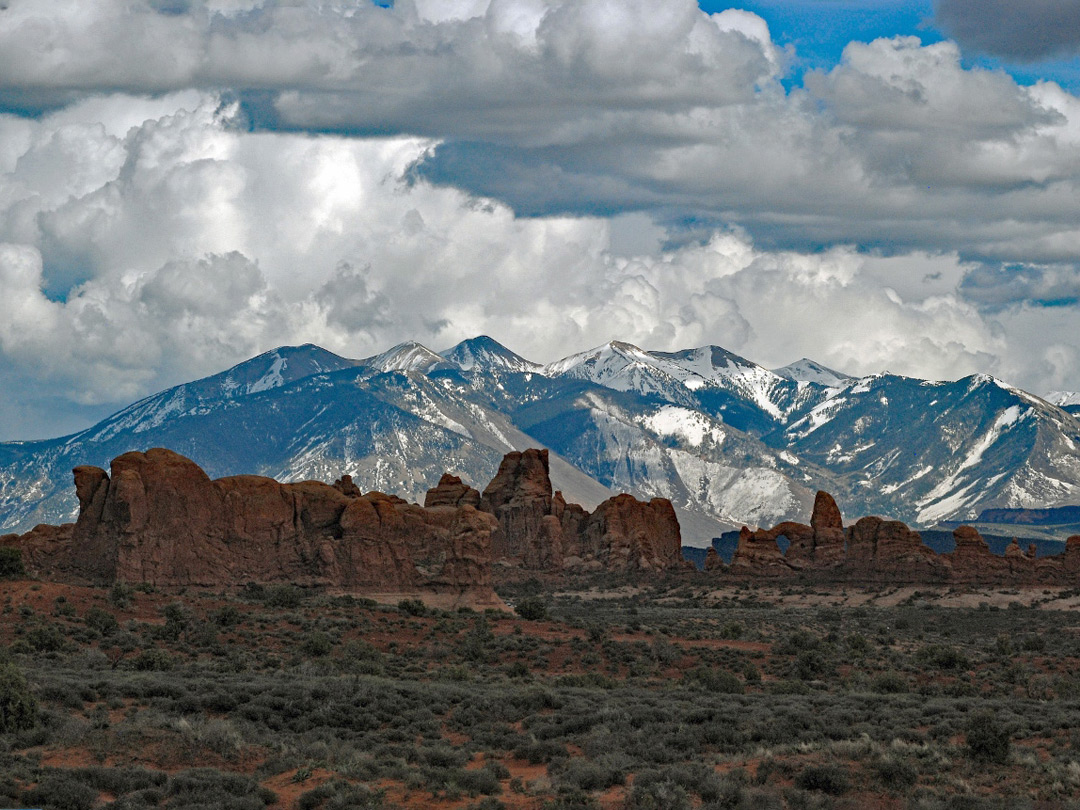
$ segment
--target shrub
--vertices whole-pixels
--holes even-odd
[[[38,708],[36,699],[30,691],[25,677],[12,661],[0,662],[0,733],[6,733],[33,728],[38,723]]]
[[[98,632],[103,636],[108,636],[119,630],[119,624],[117,620],[113,615],[101,608],[94,606],[87,611],[84,617],[84,623],[90,628]]]
[[[56,652],[64,647],[64,637],[59,628],[51,624],[39,624],[28,631],[25,636],[26,640],[34,650],[42,652]]]
[[[377,810],[383,807],[385,796],[385,790],[372,790],[362,785],[352,785],[340,780],[332,780],[302,794],[297,801],[297,810],[360,810]]]
[[[966,670],[969,666],[969,660],[962,652],[951,646],[939,645],[931,645],[920,650],[916,655],[919,660],[931,666],[941,670]]]
[[[899,673],[894,671],[888,671],[875,676],[872,681],[872,688],[874,692],[889,694],[897,694],[907,692],[909,689],[908,681]]]
[[[46,773],[37,786],[23,794],[21,801],[32,806],[60,810],[91,810],[96,803],[98,792],[86,784],[75,774],[61,771]]]
[[[277,796],[270,790],[261,786],[251,778],[243,775],[223,772],[207,768],[198,768],[178,773],[170,779],[167,791],[168,795],[178,800],[168,805],[216,808],[227,807],[231,810],[258,810],[277,801]]]
[[[124,607],[129,604],[134,594],[134,588],[129,584],[121,581],[117,581],[110,590],[108,598],[110,603],[118,607]]]
[[[223,628],[235,626],[241,622],[243,617],[241,613],[234,605],[226,604],[211,614],[210,618],[214,623]]]
[[[699,667],[688,673],[688,679],[699,684],[708,691],[723,694],[743,694],[745,690],[743,683],[732,673],[724,670],[704,667]]]
[[[914,784],[917,779],[917,769],[906,760],[894,757],[885,757],[873,763],[873,770],[878,778],[886,787],[894,789],[905,788]]]
[[[404,614],[412,616],[423,616],[427,614],[427,608],[421,600],[417,599],[401,599],[397,606],[399,611]]]
[[[25,578],[26,574],[22,559],[21,550],[14,547],[7,546],[0,548],[0,580],[12,580]]]
[[[300,646],[300,651],[303,655],[313,658],[325,656],[329,654],[333,647],[333,641],[327,634],[321,631],[317,631],[305,637]]]
[[[980,762],[1003,763],[1007,761],[1011,745],[1011,736],[1007,728],[1002,725],[992,713],[985,711],[972,715],[965,727],[967,749],[970,757]]]
[[[829,795],[841,795],[849,789],[850,784],[847,770],[835,765],[808,766],[796,777],[795,782],[796,786],[804,790],[820,791]]]
[[[175,662],[166,650],[157,647],[144,650],[128,662],[129,668],[139,671],[165,671],[173,669]]]
[[[290,585],[285,584],[273,586],[265,590],[264,602],[267,606],[272,607],[288,609],[294,609],[300,606],[304,599],[304,594],[300,589]]]
[[[543,600],[538,597],[527,597],[518,602],[515,608],[515,612],[524,619],[531,621],[539,621],[547,618],[547,608]]]

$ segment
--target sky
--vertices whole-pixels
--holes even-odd
[[[848,374],[891,373],[945,380],[985,371],[1036,393],[1080,389],[1080,5],[1073,0],[755,0],[733,7],[709,0],[322,0],[5,0],[0,5],[0,440],[52,437],[79,429],[144,395],[220,370],[278,345],[312,342],[349,357],[368,356],[409,338],[440,349],[484,333],[535,361],[548,361],[616,339],[663,351],[715,343],[771,368],[807,356]]]

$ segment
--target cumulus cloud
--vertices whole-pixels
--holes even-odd
[[[983,260],[1055,262],[1074,257],[1080,245],[1080,101],[1051,83],[1022,88],[1005,73],[965,69],[953,42],[923,46],[912,37],[851,44],[835,69],[808,73],[804,86],[787,93],[779,83],[784,63],[762,18],[734,8],[709,16],[691,0],[466,0],[455,2],[400,1],[387,8],[368,2],[292,4],[268,0],[76,3],[71,0],[11,0],[0,16],[0,97],[21,108],[122,91],[131,94],[204,91],[239,100],[232,125],[374,137],[413,135],[436,141],[412,169],[415,176],[506,202],[521,216],[646,213],[666,224],[741,225],[760,243],[791,250],[850,242],[882,250],[955,250]],[[67,158],[62,138],[37,158],[61,166]],[[109,170],[111,155],[87,158],[86,172]],[[82,257],[72,256],[72,280]]]
[[[207,95],[118,135],[109,127],[90,128],[70,144],[72,166],[88,155],[113,154],[113,177],[72,174],[69,194],[38,193],[30,171],[0,213],[0,374],[12,384],[4,389],[10,430],[39,424],[25,418],[46,387],[78,406],[125,402],[173,383],[208,374],[275,345],[312,341],[349,356],[366,356],[409,337],[440,349],[478,333],[488,333],[529,357],[546,361],[616,337],[666,351],[714,342],[771,366],[807,355],[851,373],[881,371],[950,378],[987,369],[1027,385],[1058,377],[1079,341],[1059,340],[1033,373],[1007,339],[1003,319],[1014,316],[1008,302],[984,313],[973,290],[1004,286],[981,282],[982,265],[964,262],[954,253],[912,252],[884,257],[842,247],[816,252],[763,250],[742,230],[724,230],[705,241],[642,256],[619,256],[617,228],[604,218],[518,218],[506,205],[408,178],[408,169],[432,144],[418,139],[355,140],[341,137],[242,132],[232,128],[218,98]],[[50,143],[75,112],[46,118],[19,132],[24,156]],[[81,256],[82,276],[72,283],[71,256]],[[55,182],[52,170],[39,168],[43,188]],[[9,172],[30,165],[16,156],[5,165]],[[1020,332],[1030,333],[1030,321],[1020,314]]]
[[[1080,7],[1072,0],[937,0],[936,19],[945,30],[965,47],[1011,59],[1034,61],[1054,56],[1080,53]]]
[[[349,356],[364,357],[410,337],[439,349],[483,332],[534,359],[547,360],[616,338],[667,351],[714,342],[771,366],[807,355],[850,373],[890,371],[937,378],[987,370],[1038,391],[1080,384],[1076,296],[1080,230],[1080,100],[1053,83],[1021,87],[1003,73],[964,69],[956,45],[901,38],[851,44],[835,69],[809,73],[803,86],[787,92],[777,80],[784,67],[761,19],[741,10],[706,16],[692,1],[526,0],[398,1],[390,10],[366,3],[289,4],[256,0],[112,1],[10,0],[0,15],[0,97],[41,115],[0,114],[0,435],[48,434],[59,415],[71,420],[224,367],[275,345],[312,341]]]

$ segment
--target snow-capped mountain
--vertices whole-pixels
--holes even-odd
[[[773,373],[781,377],[794,381],[811,382],[830,387],[838,387],[846,383],[852,377],[824,366],[808,358],[804,358],[781,368],[773,369]]]
[[[418,501],[447,469],[480,486],[492,477],[504,452],[544,445],[552,451],[552,478],[568,499],[592,507],[615,491],[670,498],[678,510],[686,543],[702,545],[727,528],[805,518],[817,488],[834,492],[847,516],[878,513],[925,525],[946,519],[971,519],[984,508],[1057,506],[1080,502],[1080,420],[1056,405],[981,374],[953,382],[931,382],[885,374],[855,379],[805,359],[773,372],[714,345],[677,352],[652,352],[618,341],[541,366],[521,357],[488,337],[477,337],[439,353],[411,341],[364,360],[346,359],[312,345],[274,349],[224,372],[147,397],[83,432],[52,441],[0,443],[0,531],[24,530],[39,522],[67,521],[77,512],[69,470],[79,464],[103,465],[124,451],[164,445],[192,457],[213,476],[258,472],[284,480],[333,479],[347,472],[365,489],[381,489]]]
[[[1048,394],[1045,398],[1046,401],[1061,408],[1074,415],[1080,415],[1080,392],[1062,391],[1056,391]]]
[[[461,342],[450,349],[441,352],[440,356],[464,371],[478,371],[489,372],[500,371],[518,373],[540,372],[542,365],[527,360],[506,348],[488,336],[478,336]]]

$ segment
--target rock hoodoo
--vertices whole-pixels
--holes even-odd
[[[540,571],[582,570],[635,571],[657,571],[681,566],[681,533],[674,509],[667,499],[656,499],[646,503],[624,494],[607,499],[591,514],[575,504],[567,504],[560,491],[552,492],[548,450],[529,449],[506,455],[496,476],[484,491],[479,508],[492,513],[500,523],[492,542],[493,558],[496,563]]]

